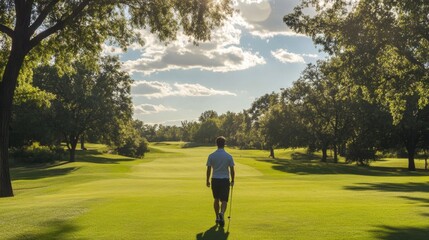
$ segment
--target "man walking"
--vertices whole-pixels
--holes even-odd
[[[209,155],[206,166],[207,166],[206,183],[207,187],[211,186],[214,199],[214,209],[216,216],[216,224],[219,224],[222,228],[224,225],[224,214],[226,210],[229,195],[230,187],[234,186],[235,171],[234,170],[234,162],[232,156],[224,150],[225,142],[225,138],[221,136],[216,139],[216,142],[218,149],[214,152]],[[210,184],[210,177],[213,169],[213,173]],[[231,183],[230,180],[230,175],[231,177]]]

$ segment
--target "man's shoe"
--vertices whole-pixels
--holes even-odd
[[[225,222],[224,223],[224,218],[223,213],[219,213],[219,224],[222,228],[224,226]]]

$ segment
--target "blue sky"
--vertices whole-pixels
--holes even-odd
[[[214,31],[211,41],[195,46],[184,36],[179,34],[177,40],[166,45],[157,41],[156,37],[152,35],[146,30],[140,30],[146,42],[145,46],[133,45],[126,52],[106,46],[105,53],[119,55],[125,71],[129,72],[133,79],[132,93],[134,108],[134,118],[141,120],[147,124],[180,125],[181,120],[196,121],[202,112],[209,110],[213,110],[221,114],[228,111],[237,112],[250,108],[252,101],[266,93],[279,92],[281,88],[289,87],[298,77],[307,64],[326,57],[314,45],[310,38],[293,33],[282,21],[284,15],[291,12],[299,0],[236,0],[236,7],[240,12],[234,16],[220,29]]]

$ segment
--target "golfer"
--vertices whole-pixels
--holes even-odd
[[[209,155],[206,166],[207,166],[206,183],[207,187],[211,186],[214,199],[214,209],[216,216],[216,223],[223,227],[225,222],[224,221],[224,214],[226,210],[229,195],[230,187],[234,186],[235,171],[234,170],[234,162],[232,156],[224,150],[225,142],[225,138],[221,136],[216,139],[216,142],[218,149],[214,152]],[[213,168],[213,173],[210,184],[210,178],[212,171]],[[231,183],[230,180],[230,175],[231,177]]]

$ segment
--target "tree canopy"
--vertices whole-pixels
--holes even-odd
[[[81,137],[85,132],[90,131],[94,134],[99,135],[106,135],[108,134],[118,136],[113,129],[119,129],[121,123],[131,121],[132,113],[132,107],[130,91],[132,81],[127,73],[120,71],[120,64],[116,58],[106,57],[100,60],[96,69],[89,68],[80,62],[76,62],[72,65],[76,72],[60,76],[56,68],[52,66],[43,66],[35,69],[34,80],[34,85],[46,91],[55,95],[55,99],[51,101],[50,116],[48,120],[56,131],[62,135],[70,151],[70,161],[74,161],[74,154],[77,144]],[[110,128],[110,132],[105,130]]]
[[[84,56],[89,59],[98,56],[104,42],[117,45],[123,48],[135,41],[142,43],[143,37],[136,31],[140,28],[147,28],[162,41],[167,42],[175,38],[176,34],[180,31],[189,36],[191,41],[197,42],[209,40],[211,30],[221,25],[233,11],[232,0],[170,0],[166,1],[152,0],[143,1],[139,0],[100,0],[96,1],[88,0],[0,0],[0,7],[0,127],[0,196],[13,196],[8,163],[9,129],[11,114],[12,102],[19,77],[25,76],[36,64],[53,61],[60,70],[64,72],[71,71],[69,63],[73,62],[74,56]]]
[[[294,8],[294,12],[285,16],[283,21],[296,32],[310,36],[316,44],[321,45],[325,51],[342,62],[344,67],[341,72],[345,74],[342,81],[348,81],[354,86],[353,93],[361,93],[367,101],[379,103],[389,110],[395,125],[401,126],[404,145],[409,153],[409,170],[415,170],[414,159],[415,150],[418,144],[422,140],[424,128],[420,121],[424,115],[429,104],[429,19],[426,15],[429,11],[429,4],[426,0],[408,1],[386,0],[375,1],[369,0],[354,1],[348,0],[334,0],[330,1],[318,0],[302,0],[300,4]],[[307,14],[305,9],[311,9],[314,14]]]

